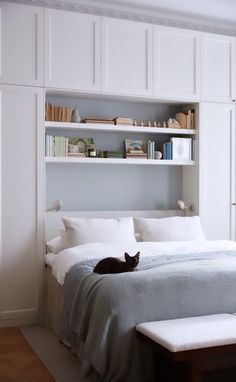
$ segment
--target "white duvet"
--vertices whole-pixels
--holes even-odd
[[[67,249],[55,255],[50,254],[46,255],[46,262],[51,265],[53,274],[57,280],[59,284],[63,285],[67,272],[76,264],[83,261],[97,258],[98,260],[105,257],[123,257],[124,252],[128,252],[131,256],[140,250],[141,256],[167,255],[171,255],[187,253],[193,253],[208,252],[226,250],[236,250],[236,242],[230,241],[216,240],[218,241],[207,241],[191,242],[187,241],[169,242],[139,242],[130,244],[108,243],[100,243],[86,244]]]

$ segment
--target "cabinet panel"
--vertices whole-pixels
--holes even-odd
[[[153,89],[152,83],[153,59],[153,47],[152,43],[153,37],[153,25],[124,20],[119,20],[107,18],[103,18],[102,23],[102,90],[105,92],[112,92],[122,94],[152,95]]]
[[[201,55],[201,76],[202,80],[201,85],[201,99],[208,101],[233,102],[232,101],[235,97],[235,38],[226,36],[202,33],[201,46],[202,50]]]
[[[0,291],[0,319],[4,320],[24,318],[30,320],[36,319],[38,304],[38,291],[43,258],[42,254],[43,196],[42,178],[43,174],[43,152],[38,150],[37,145],[43,146],[43,92],[34,88],[2,85],[0,88],[1,92],[1,193],[0,205],[1,211],[1,253],[0,280],[1,284]]]
[[[200,84],[199,67],[200,63],[199,59],[200,47],[200,36],[198,32],[178,29],[155,26],[154,29],[154,94],[159,97],[178,99],[199,99]]]
[[[45,9],[45,86],[69,89],[85,90],[100,91],[100,17],[92,15],[81,14],[64,11]]]
[[[1,36],[1,44],[0,53],[1,57],[0,72],[0,82],[4,83],[15,84],[39,86],[43,85],[43,9],[36,7],[17,4],[13,4],[1,2],[0,6],[1,28],[0,32]]]
[[[235,195],[235,111],[233,105],[226,104],[202,103],[200,109],[200,161],[199,165],[200,187],[200,199],[199,203],[200,215],[206,233],[207,239],[235,239],[235,234],[234,230],[235,224],[235,209],[232,205]]]

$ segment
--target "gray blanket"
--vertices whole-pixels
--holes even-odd
[[[135,328],[136,324],[143,322],[220,313],[226,312],[231,313],[236,312],[236,251],[231,251],[223,252],[147,257],[141,258],[138,271],[127,273],[108,275],[100,275],[93,273],[93,269],[98,260],[87,261],[76,265],[70,270],[66,277],[65,284],[64,305],[62,315],[62,325],[61,329],[62,337],[79,346],[82,371],[85,375],[95,371],[101,382],[148,382],[153,380],[152,369],[152,357],[149,347],[138,339]]]

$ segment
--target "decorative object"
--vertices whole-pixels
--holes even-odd
[[[63,201],[61,200],[56,200],[52,202],[51,207],[46,210],[46,212],[54,211],[58,211],[62,208],[63,204]]]
[[[144,121],[142,120],[141,119],[140,124],[143,128],[145,125]]]
[[[74,138],[68,138],[68,145],[67,152],[67,156],[72,156],[85,157],[88,152],[89,149],[95,150],[95,148],[93,138],[82,138],[76,137]]]
[[[148,123],[148,127],[152,127],[151,122],[149,119]]]
[[[188,206],[186,206],[183,200],[177,200],[176,203],[177,207],[181,210],[184,211],[185,215],[189,215],[195,211],[195,206],[192,204],[191,204]]]
[[[75,123],[79,123],[81,120],[79,112],[77,108],[75,106],[72,113],[71,121]]]
[[[159,160],[162,158],[162,152],[160,151],[155,151],[154,154],[154,159]]]
[[[95,148],[88,148],[88,157],[90,157],[95,158],[96,156],[97,155],[96,150]]]
[[[154,128],[155,127],[157,127],[157,122],[155,120],[153,123]]]
[[[137,120],[134,120],[133,125],[136,126],[137,126]]]
[[[167,127],[170,128],[181,128],[181,127],[178,121],[174,118],[169,118],[167,122]]]

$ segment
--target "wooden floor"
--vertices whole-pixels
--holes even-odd
[[[0,382],[53,382],[55,381],[43,364],[34,352],[24,337],[21,333],[20,329],[16,328],[2,328],[0,331]]]

